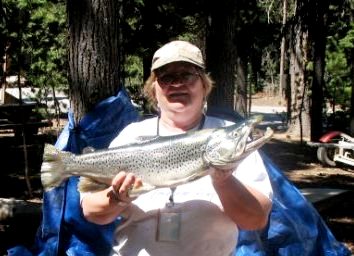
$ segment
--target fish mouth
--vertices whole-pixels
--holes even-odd
[[[257,116],[253,116],[251,120],[252,124],[250,128],[247,132],[248,132],[247,137],[252,136],[253,134],[253,139],[250,141],[246,141],[246,144],[242,156],[244,155],[248,156],[250,154],[247,152],[252,152],[260,148],[261,147],[271,139],[274,133],[274,131],[269,127],[267,127],[265,132],[258,130],[260,132],[255,133],[255,126],[260,123],[263,119],[263,115],[255,115]]]
[[[224,159],[218,163],[212,163],[211,166],[222,170],[228,170],[236,168],[240,162],[256,150],[263,146],[266,143],[271,139],[274,133],[272,129],[268,127],[263,135],[259,136],[259,137],[254,139],[251,141],[247,141],[243,152],[235,159],[228,161]]]
[[[271,128],[267,127],[266,131],[264,133],[261,137],[255,139],[247,143],[244,151],[245,153],[256,150],[262,146],[271,139],[274,133],[274,132]]]

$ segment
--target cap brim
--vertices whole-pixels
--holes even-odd
[[[160,58],[155,61],[152,65],[151,69],[152,71],[157,69],[165,65],[175,62],[187,62],[195,65],[203,69],[205,68],[203,63],[200,63],[195,61],[188,58],[185,58],[182,57],[178,58]]]

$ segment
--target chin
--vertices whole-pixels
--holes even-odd
[[[177,112],[183,111],[182,112],[187,110],[190,109],[190,106],[187,105],[179,102],[173,102],[175,103],[170,103],[170,109],[172,109],[176,111]]]

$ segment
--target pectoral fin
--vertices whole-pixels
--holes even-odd
[[[157,188],[156,187],[152,185],[145,183],[143,185],[136,188],[135,187],[130,190],[129,192],[129,196],[133,198],[135,198],[142,194],[153,190]]]
[[[102,183],[100,183],[96,181],[89,178],[84,177],[80,177],[80,180],[78,186],[78,190],[81,192],[91,192],[98,191],[106,189],[109,185]]]

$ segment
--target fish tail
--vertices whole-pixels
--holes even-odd
[[[71,154],[67,152],[62,152],[54,147],[53,145],[49,144],[45,144],[43,158],[43,162],[41,168],[41,181],[44,189],[49,190],[60,185],[69,176],[65,175],[65,166],[63,160]]]

